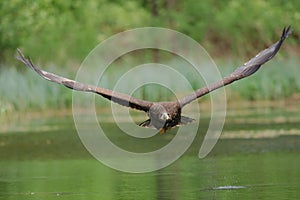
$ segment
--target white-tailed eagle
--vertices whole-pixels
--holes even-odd
[[[139,126],[148,127],[154,127],[162,133],[175,126],[182,125],[192,122],[193,119],[181,115],[182,108],[191,102],[209,93],[214,90],[229,84],[233,83],[233,82],[249,76],[256,72],[262,65],[274,57],[279,50],[284,40],[288,37],[291,32],[291,28],[290,27],[284,28],[280,39],[268,48],[260,52],[254,57],[240,67],[239,67],[229,75],[225,77],[221,80],[211,85],[203,87],[190,94],[185,97],[175,101],[165,102],[154,102],[138,99],[128,95],[107,89],[91,85],[80,83],[70,79],[59,76],[55,74],[44,71],[32,63],[31,59],[27,59],[18,48],[18,56],[15,58],[20,61],[47,80],[63,85],[71,89],[81,91],[96,93],[118,104],[143,111],[147,113],[150,118],[143,122]]]

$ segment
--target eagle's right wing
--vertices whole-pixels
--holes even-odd
[[[142,100],[129,96],[129,95],[117,92],[107,89],[91,85],[80,83],[76,81],[56,75],[57,74],[50,73],[42,70],[33,64],[30,59],[26,59],[24,55],[22,54],[21,50],[17,49],[19,56],[15,56],[15,58],[23,63],[28,67],[32,69],[38,74],[42,77],[49,81],[55,82],[56,83],[61,84],[69,88],[74,90],[90,92],[98,94],[112,101],[121,105],[140,110],[147,112],[150,108],[152,106],[153,102]]]

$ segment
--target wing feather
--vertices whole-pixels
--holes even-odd
[[[181,107],[182,107],[193,101],[198,98],[207,94],[214,90],[224,86],[232,83],[233,82],[249,76],[255,73],[261,66],[262,65],[274,57],[279,50],[283,42],[291,33],[291,28],[290,26],[288,27],[283,29],[283,31],[280,40],[275,43],[268,48],[260,52],[254,57],[240,67],[239,67],[235,70],[228,76],[223,78],[222,80],[215,83],[211,85],[203,87],[199,89],[187,96],[179,100]]]
[[[15,56],[15,58],[25,64],[25,65],[33,70],[42,77],[49,81],[55,82],[56,83],[61,84],[69,88],[74,90],[81,91],[90,92],[98,94],[112,101],[121,105],[140,110],[147,112],[150,108],[153,103],[149,101],[141,100],[130,96],[126,94],[121,93],[107,89],[91,85],[81,83],[52,73],[41,70],[40,68],[33,64],[31,60],[30,59],[26,59],[24,55],[22,54],[21,50],[17,50],[19,56]]]

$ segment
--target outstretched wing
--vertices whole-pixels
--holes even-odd
[[[217,82],[209,86],[204,87],[199,89],[187,96],[179,100],[181,107],[182,107],[193,101],[198,98],[207,94],[214,90],[224,86],[232,83],[233,82],[238,80],[249,76],[256,72],[261,66],[262,65],[274,57],[279,50],[283,42],[289,35],[292,32],[290,26],[288,28],[284,28],[281,37],[279,41],[272,45],[268,48],[264,50],[259,53],[254,57],[240,67],[239,67],[228,76]]]
[[[59,76],[55,74],[44,71],[39,68],[33,64],[31,60],[26,59],[24,55],[22,54],[21,50],[17,50],[19,56],[15,56],[15,58],[23,63],[28,67],[32,69],[38,74],[45,79],[56,83],[61,84],[69,88],[74,90],[90,92],[98,94],[112,101],[121,105],[129,107],[147,112],[150,108],[153,103],[149,101],[140,100],[125,94],[109,90],[104,88],[98,87],[91,85],[80,83],[76,81]]]

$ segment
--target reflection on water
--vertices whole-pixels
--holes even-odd
[[[57,199],[57,196],[61,199],[287,199],[298,199],[300,195],[300,136],[294,134],[271,137],[248,138],[240,137],[225,137],[219,141],[207,158],[199,160],[198,153],[203,136],[201,130],[195,141],[186,153],[177,161],[164,169],[149,173],[139,174],[122,173],[108,168],[90,156],[81,143],[71,122],[73,118],[69,118],[67,123],[56,118],[54,130],[48,129],[43,131],[0,134],[0,199]],[[235,130],[246,132],[272,129],[269,122],[253,124],[237,123],[236,119],[232,118],[227,120],[224,134],[229,131],[232,135]],[[152,138],[148,146],[163,145],[172,139],[172,132],[168,135],[159,135]],[[116,131],[115,124],[109,124],[104,125],[111,129],[111,138],[116,141],[122,141],[123,136]],[[129,145],[134,149],[147,148],[146,143],[140,145],[138,141],[126,139],[122,145]],[[293,120],[286,125],[281,127],[282,131],[300,129],[297,120]]]

